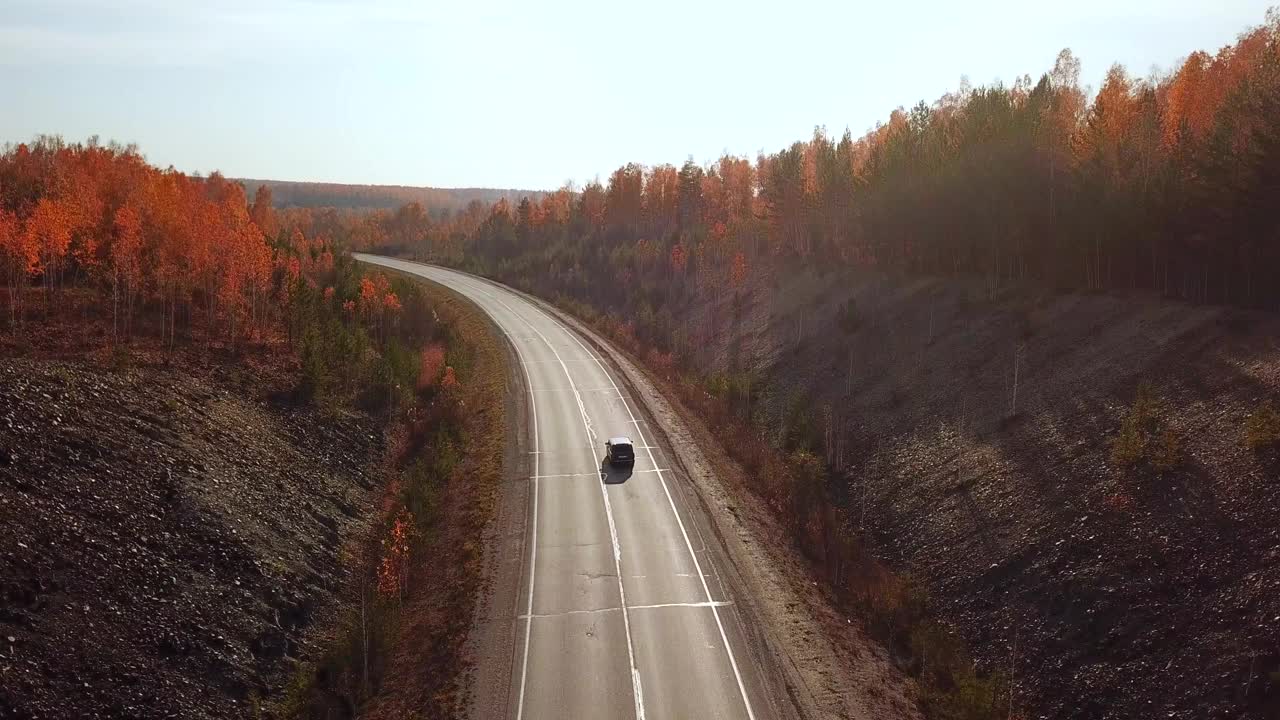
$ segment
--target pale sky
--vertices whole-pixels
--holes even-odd
[[[1196,49],[1217,50],[1248,27],[1262,23],[1269,0],[1078,0],[1074,2],[902,0],[876,3],[730,0],[544,1],[466,0],[449,4],[401,0],[0,0],[0,144],[27,140],[39,133],[137,143],[151,162],[191,172],[221,171],[227,176],[360,183],[550,189],[569,179],[582,183],[630,161],[651,165],[775,151],[825,125],[836,136],[847,127],[859,136],[898,107],[933,100],[958,86],[963,74],[975,85],[1045,72],[1064,46],[1082,58],[1082,82],[1096,87],[1111,63],[1122,62],[1135,76],[1170,66]]]

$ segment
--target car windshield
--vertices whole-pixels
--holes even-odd
[[[631,445],[626,443],[615,443],[613,447],[615,454],[624,455],[628,455],[632,453],[633,449]]]

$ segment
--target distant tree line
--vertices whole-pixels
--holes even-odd
[[[508,189],[474,188],[440,188],[405,186],[366,185],[290,181],[245,179],[237,181],[249,188],[265,187],[272,192],[275,205],[279,208],[330,208],[356,210],[392,210],[402,205],[418,203],[435,219],[444,219],[453,213],[460,212],[472,202],[487,206],[502,198],[513,200],[525,194],[537,198],[540,193]]]
[[[847,132],[837,140],[818,128],[811,139],[754,159],[724,156],[709,166],[623,166],[604,181],[511,202],[500,198],[478,224],[474,207],[466,221],[439,222],[396,249],[465,265],[547,292],[636,310],[660,308],[694,287],[716,291],[789,264],[983,278],[992,292],[1014,284],[1088,291],[1147,291],[1194,302],[1280,308],[1280,14],[1272,10],[1264,23],[1216,53],[1194,52],[1173,71],[1141,80],[1114,65],[1091,101],[1079,81],[1079,61],[1067,50],[1038,81],[1026,75],[1009,86],[962,87],[933,103],[893,111],[887,121],[857,140]]]

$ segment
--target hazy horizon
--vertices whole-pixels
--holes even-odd
[[[220,171],[230,177],[344,184],[545,190],[571,180],[580,184],[630,161],[651,165],[772,151],[809,136],[816,125],[860,136],[898,107],[936,100],[967,76],[974,86],[1046,72],[1061,49],[1068,46],[1082,60],[1082,83],[1095,88],[1113,61],[1140,78],[1197,50],[1215,51],[1263,20],[1270,1],[1082,3],[1067,14],[1005,1],[959,10],[945,2],[862,9],[818,2],[765,8],[718,1],[695,6],[662,1],[639,9],[612,9],[585,2],[425,9],[404,0],[363,3],[346,0],[231,1],[214,8],[155,0],[126,0],[107,10],[87,0],[17,0],[0,21],[0,72],[9,77],[12,111],[0,115],[0,142],[24,142],[41,133],[136,143],[151,162],[190,172]]]

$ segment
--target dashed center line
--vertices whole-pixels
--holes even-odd
[[[632,681],[633,697],[637,720],[644,720],[645,715],[641,677],[636,660],[625,590],[622,580],[621,553],[616,526],[608,493],[603,484],[599,485],[610,534],[616,574],[618,579],[618,591]],[[598,438],[592,426],[580,393],[566,363],[549,339],[526,318],[518,313],[500,298],[484,292],[514,316],[522,320],[533,333],[539,336],[555,357],[565,375],[576,401],[589,445],[595,448]],[[582,348],[589,359],[599,365],[600,359],[588,351],[576,338],[572,338]],[[523,711],[524,693],[523,682],[519,703],[519,714]],[[656,467],[656,463],[650,453],[649,461]],[[526,624],[526,633],[532,622],[531,617]],[[612,386],[621,395],[614,382],[609,378]],[[658,478],[662,479],[662,472],[657,472]],[[527,655],[524,663],[527,669]],[[713,614],[717,611],[712,607]]]
[[[562,454],[579,453],[583,451],[594,451],[595,447],[571,447],[552,450],[529,451],[529,454],[540,454],[544,455],[551,454]],[[633,445],[633,449],[654,450],[660,450],[659,446],[637,445]]]
[[[707,602],[680,603],[667,603],[643,605],[627,605],[625,609],[629,611],[674,608],[701,608],[722,607],[732,605],[732,601],[715,601]],[[520,619],[540,619],[555,618],[573,615],[623,611],[623,607],[609,607],[607,608],[571,610],[557,613],[533,614],[520,615]]]
[[[563,478],[586,477],[599,477],[607,473],[602,472],[589,472],[585,473],[577,473],[555,474],[541,475],[531,476],[531,479],[544,479]],[[636,470],[631,470],[631,474],[669,472],[670,470],[666,468],[660,468],[658,469]]]
[[[554,387],[550,388],[535,388],[531,391],[540,393],[563,392],[572,392],[574,389],[567,387]],[[584,393],[604,392],[615,393],[618,391],[611,387],[604,387],[602,388],[579,388],[577,392]]]

